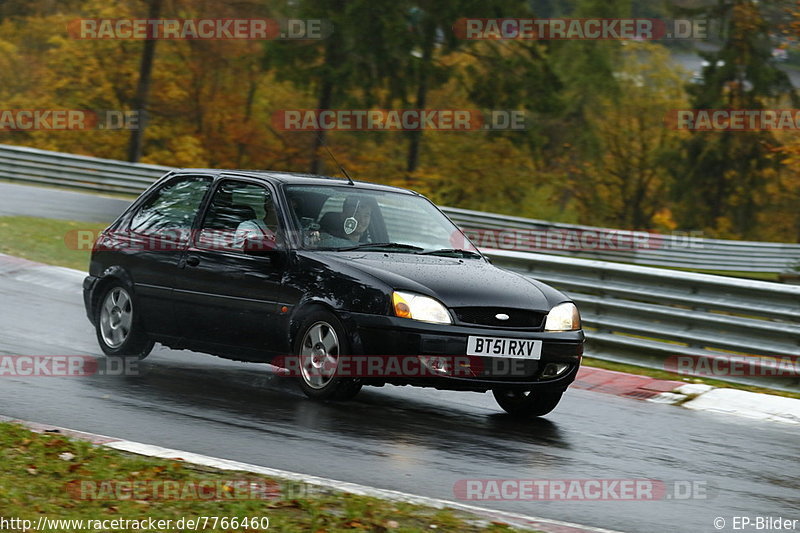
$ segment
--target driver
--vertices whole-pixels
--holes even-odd
[[[345,200],[341,213],[332,217],[325,216],[321,224],[321,231],[319,245],[326,247],[341,247],[350,246],[359,243],[369,228],[371,222],[373,205],[366,200],[350,197]]]
[[[274,243],[276,240],[276,235],[273,230],[278,228],[277,216],[272,204],[272,198],[270,194],[266,192],[264,202],[264,215],[263,219],[254,219],[241,222],[238,226],[235,233],[233,245],[234,248],[243,248],[246,238],[264,238]]]

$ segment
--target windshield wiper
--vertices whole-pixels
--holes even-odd
[[[464,258],[480,258],[483,256],[476,252],[456,248],[450,249],[441,249],[423,252],[418,252],[418,255],[451,255],[456,254]]]
[[[385,243],[361,243],[361,244],[349,247],[337,248],[337,250],[342,251],[360,250],[372,248],[382,248],[406,250],[422,251],[424,248],[412,245],[393,242],[387,242]]]

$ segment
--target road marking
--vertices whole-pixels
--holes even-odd
[[[532,528],[545,532],[560,533],[620,533],[615,531],[545,518],[490,509],[449,500],[421,496],[412,494],[294,472],[266,467],[146,444],[123,440],[104,444],[108,447],[137,454],[168,459],[179,459],[188,463],[220,469],[242,471],[300,482],[359,495],[437,508],[451,508],[473,513],[485,518],[502,521],[514,525]]]

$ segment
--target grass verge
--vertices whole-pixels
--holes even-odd
[[[81,230],[89,230],[97,233],[109,225],[105,223],[94,223],[23,216],[1,216],[0,221],[0,253],[6,254],[44,263],[71,268],[84,271],[88,269],[90,250],[81,250],[72,245],[68,245],[67,238],[70,231]]]
[[[84,520],[84,526],[91,520],[171,520],[172,525],[164,530],[177,530],[178,520],[219,517],[215,528],[211,519],[196,529],[206,531],[265,531],[266,522],[259,520],[255,527],[231,527],[233,523],[223,525],[221,517],[241,520],[266,517],[269,521],[268,531],[331,533],[360,531],[379,532],[499,532],[512,530],[508,525],[480,520],[466,513],[437,509],[326,490],[251,474],[217,470],[187,464],[177,460],[164,460],[124,453],[53,433],[35,433],[17,424],[0,423],[0,452],[3,468],[0,472],[0,517],[37,521],[42,517],[59,520]],[[219,487],[233,487],[221,501],[197,500],[197,494],[217,497],[226,492]],[[66,527],[55,527],[51,521],[49,531],[79,531],[76,522]],[[152,487],[164,487],[168,483],[182,487],[176,491],[159,493]],[[245,487],[269,487],[270,490],[237,490],[236,482]],[[105,531],[131,531],[131,527],[101,527]],[[195,492],[188,487],[205,487],[210,490]],[[127,491],[119,488],[123,485],[136,488]],[[118,483],[112,489],[109,481]],[[115,499],[99,499],[109,495]]]

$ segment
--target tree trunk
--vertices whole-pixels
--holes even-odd
[[[133,107],[138,113],[138,128],[132,129],[128,150],[128,162],[138,162],[142,154],[142,141],[147,122],[147,114],[148,100],[152,78],[152,69],[157,40],[149,39],[145,41],[141,60],[138,84]],[[148,19],[158,19],[160,14],[162,0],[149,0]]]
[[[409,132],[409,147],[407,159],[407,169],[408,174],[413,173],[417,168],[419,164],[419,154],[423,129],[413,131]],[[427,75],[424,76],[421,74],[419,82],[415,106],[418,109],[424,109],[426,104],[427,88]]]
[[[325,168],[320,154],[320,149],[325,145],[326,131],[322,129],[315,135],[312,147],[310,170],[310,174],[321,174]],[[324,110],[329,109],[332,103],[333,83],[330,79],[326,79],[322,85],[319,97],[317,109]]]
[[[418,77],[417,93],[415,105],[416,109],[420,110],[425,108],[426,104],[428,87],[436,36],[436,25],[434,21],[429,20],[423,23],[423,32],[422,55]],[[411,181],[410,176],[419,166],[420,152],[423,130],[419,129],[414,131],[409,132],[409,146],[407,158],[407,167],[408,181]]]
[[[338,33],[334,32],[327,40],[324,57],[324,64],[321,70],[323,74],[320,87],[317,110],[329,110],[333,104],[335,84],[340,74],[339,70],[342,64],[344,43]],[[324,165],[320,156],[320,150],[325,144],[327,131],[320,129],[315,136],[312,145],[310,168],[310,174],[321,174],[324,170]],[[344,3],[337,4],[337,8],[344,9]]]
[[[256,91],[258,86],[258,77],[257,73],[251,71],[245,107],[245,123],[249,124],[251,120]],[[242,168],[242,163],[247,146],[245,142],[239,141],[237,144],[236,168]]]

